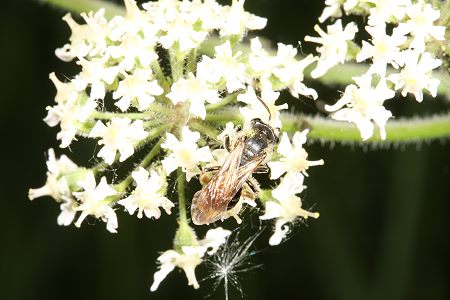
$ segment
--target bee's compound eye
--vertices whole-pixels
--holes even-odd
[[[259,125],[264,124],[260,118],[255,118],[251,120],[250,123],[250,127],[253,128],[257,127]]]

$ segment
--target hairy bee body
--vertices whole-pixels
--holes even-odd
[[[207,224],[219,220],[228,209],[228,206],[235,197],[240,195],[242,189],[247,183],[256,169],[265,165],[272,155],[273,148],[278,141],[278,130],[273,128],[259,119],[253,119],[249,125],[249,129],[240,133],[232,145],[230,154],[224,163],[218,170],[204,188],[195,194],[192,201],[191,212],[192,220],[194,224],[199,225]]]

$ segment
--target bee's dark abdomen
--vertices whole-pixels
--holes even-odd
[[[268,142],[266,138],[262,138],[260,134],[257,134],[247,139],[245,143],[245,148],[242,155],[240,165],[243,165],[250,161],[255,157],[259,155],[265,151],[268,147],[269,146]]]

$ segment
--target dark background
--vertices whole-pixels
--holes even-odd
[[[0,298],[5,299],[135,299],[200,299],[211,293],[211,284],[203,281],[199,290],[188,287],[184,273],[173,271],[163,282],[156,293],[149,292],[155,270],[158,251],[169,249],[176,224],[174,218],[164,215],[159,221],[141,220],[119,212],[119,234],[109,234],[103,223],[90,226],[86,222],[79,230],[73,226],[60,227],[55,223],[60,207],[49,198],[40,198],[31,203],[26,196],[28,188],[42,186],[45,180],[45,153],[51,146],[60,154],[69,153],[69,149],[59,149],[55,137],[57,129],[48,127],[42,120],[46,114],[45,107],[52,104],[55,90],[47,75],[54,70],[58,74],[74,74],[74,65],[61,62],[54,55],[54,49],[68,42],[69,28],[61,19],[65,12],[34,1],[2,1],[0,13],[1,102],[0,115],[1,157],[0,268]],[[263,263],[265,267],[246,275],[241,284],[248,299],[450,299],[449,162],[450,148],[448,142],[435,141],[428,144],[408,146],[385,150],[369,151],[356,147],[311,145],[308,149],[311,159],[324,158],[326,166],[311,169],[303,199],[307,208],[312,206],[321,213],[320,218],[297,227],[295,235],[280,246],[268,248],[266,243],[271,233],[267,229],[256,243],[255,248],[264,250],[253,258],[254,263]],[[269,20],[268,26],[261,34],[274,42],[295,43],[307,34],[316,35],[312,29],[322,9],[322,1],[277,1],[247,0],[246,9]],[[397,116],[426,115],[436,111],[448,111],[449,106],[445,99],[427,99],[420,105],[409,99],[405,101],[390,100],[389,106]],[[78,163],[83,163],[81,152],[92,156],[92,148],[80,148],[69,155]],[[211,298],[225,299],[220,286]],[[205,275],[203,266],[198,269],[197,277],[202,279]],[[240,298],[238,293],[231,291],[231,300]],[[305,45],[304,52],[312,51]]]

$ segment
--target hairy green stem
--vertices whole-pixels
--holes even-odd
[[[152,60],[152,68],[155,74],[156,78],[158,82],[162,87],[164,89],[165,93],[168,93],[170,90],[170,84],[167,80],[164,73],[158,60],[154,60],[153,62]]]
[[[220,131],[215,128],[216,127],[210,125],[205,122],[203,122],[198,120],[194,120],[190,122],[190,124],[191,128],[207,136],[212,139],[217,140],[217,137],[220,133]]]
[[[154,128],[148,132],[148,134],[146,138],[137,144],[136,148],[139,148],[143,146],[153,140],[160,135],[168,130],[171,126],[171,124],[164,124],[160,126],[155,128]]]
[[[185,175],[181,168],[177,168],[177,189],[178,193],[179,209],[179,220],[180,224],[188,224],[186,207],[185,186]]]
[[[138,167],[142,167],[144,168],[148,166],[151,161],[155,156],[159,154],[161,147],[162,142],[164,141],[164,137],[161,137],[158,142],[154,145],[150,151],[144,158],[140,163],[134,170],[138,170]],[[119,184],[115,185],[115,189],[120,192],[122,192],[126,190],[131,183],[132,181],[132,173],[130,173],[126,178],[119,183]]]
[[[241,123],[245,120],[244,119],[243,117],[239,112],[237,108],[238,107],[230,107],[232,108],[227,108],[222,110],[207,114],[205,118],[205,121],[209,121],[213,122],[222,123],[232,122],[236,124]]]
[[[373,137],[366,141],[361,140],[360,132],[354,124],[327,119],[318,116],[314,117],[302,115],[282,114],[283,127],[282,130],[293,133],[304,128],[311,128],[307,138],[324,142],[334,142],[368,144],[372,144],[405,143],[417,142],[434,139],[442,139],[450,137],[450,114],[421,119],[417,118],[390,120],[386,125],[386,131],[387,135],[385,140],[381,140],[377,131]]]
[[[97,164],[91,168],[91,169],[95,176],[96,175],[99,173],[103,172],[107,169],[108,165],[108,164],[104,162],[101,162]]]
[[[307,128],[311,129],[308,135],[309,140],[324,142],[357,143],[362,145],[367,144],[372,144],[407,143],[423,141],[435,139],[445,139],[450,137],[450,113],[442,115],[423,118],[395,119],[389,120],[386,126],[387,135],[386,140],[381,140],[377,131],[374,136],[366,141],[362,141],[360,133],[356,126],[352,123],[342,122],[319,116],[310,116],[299,114],[286,113],[282,112],[281,119],[283,124],[282,131],[293,133]],[[208,115],[204,120],[223,124],[227,122],[242,123],[243,118],[236,107],[223,110]]]
[[[183,76],[184,60],[184,56],[178,48],[180,48],[174,44],[169,50],[169,57],[172,75],[173,82],[175,82],[180,78]]]
[[[235,101],[236,101],[237,97],[240,93],[241,92],[236,92],[229,95],[228,95],[219,101],[215,103],[206,105],[205,107],[207,112],[209,112],[225,106]]]
[[[92,117],[96,119],[109,120],[115,117],[128,117],[129,119],[136,120],[145,120],[147,119],[154,118],[155,113],[124,113],[112,112],[94,111],[91,115]]]
[[[189,72],[195,73],[197,69],[197,50],[198,49],[194,48],[189,53],[187,57],[186,72],[186,74],[191,73]]]

